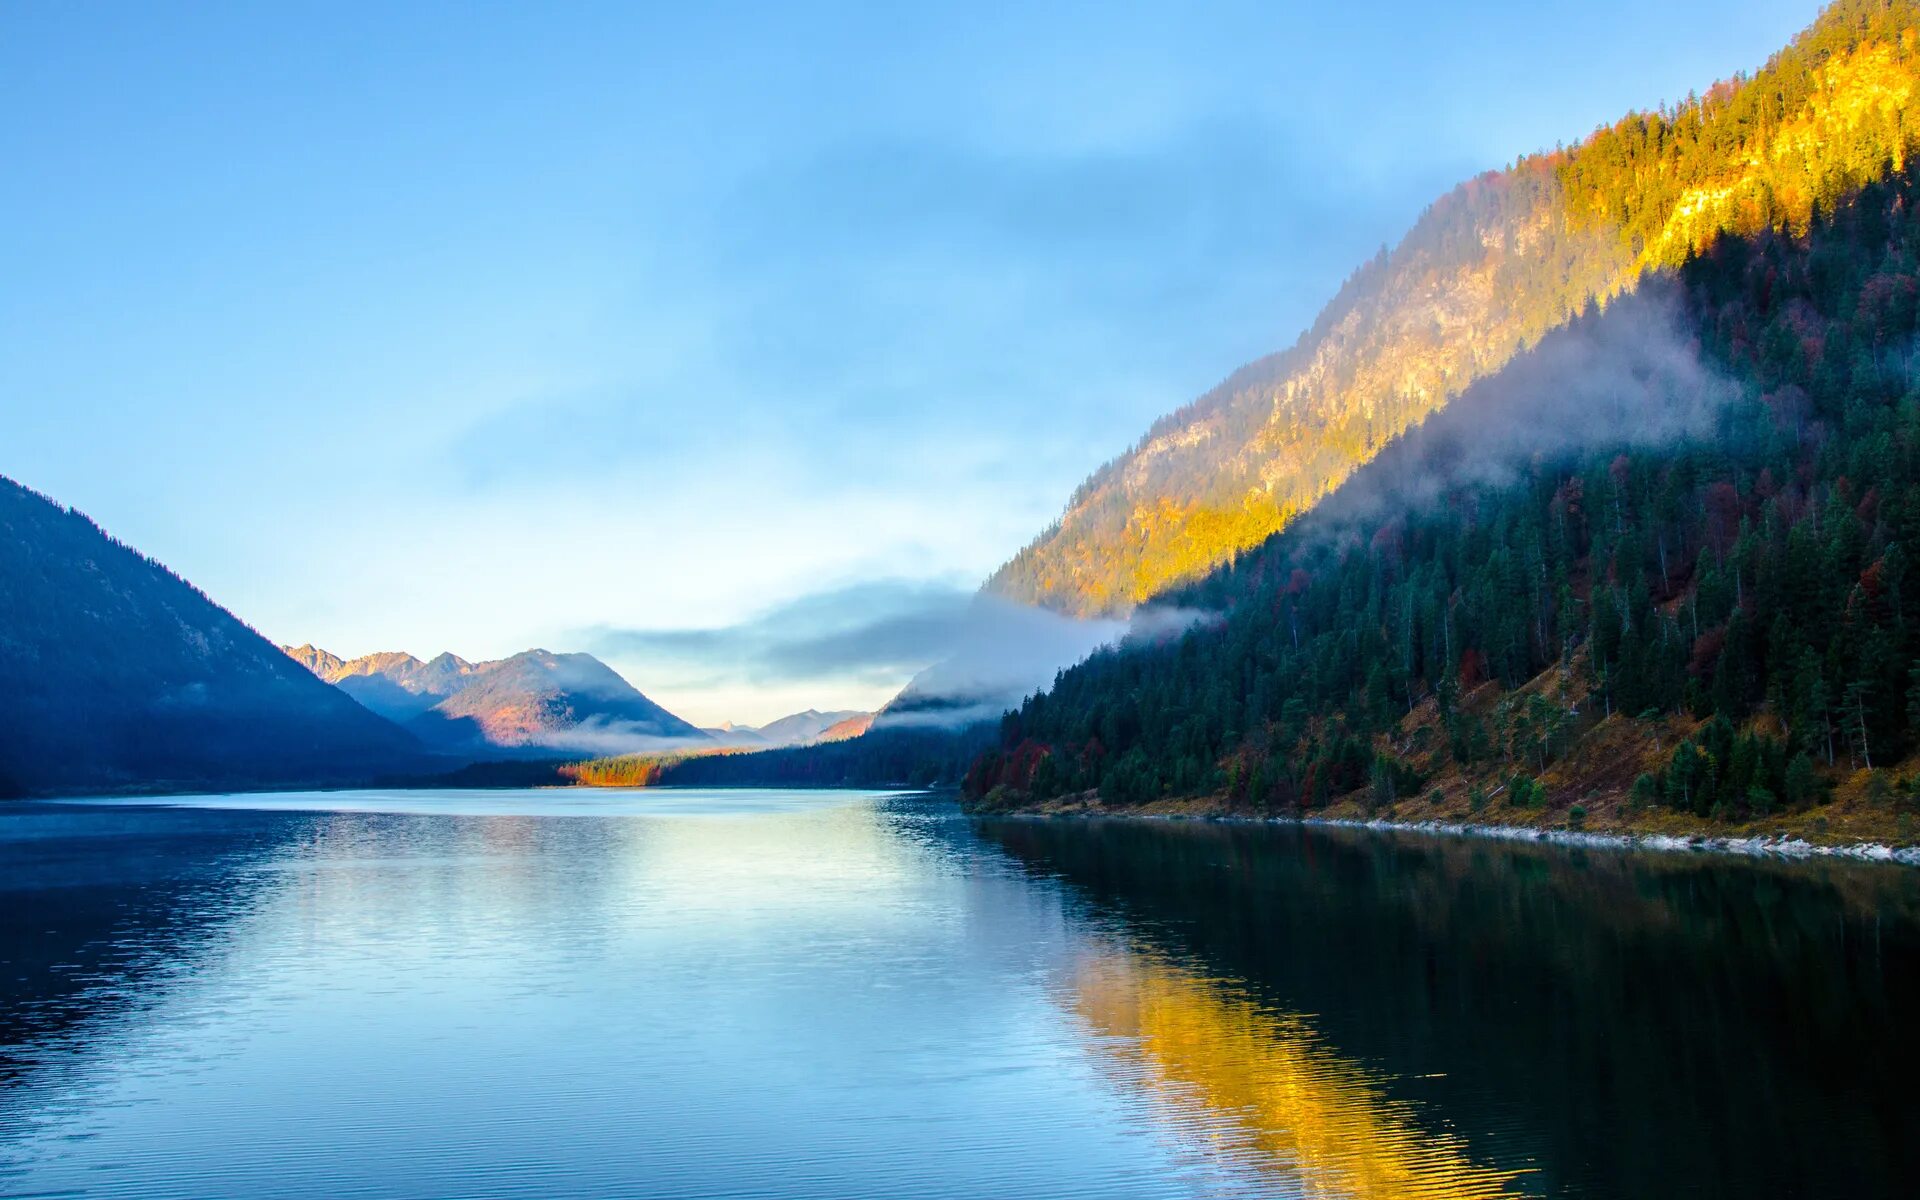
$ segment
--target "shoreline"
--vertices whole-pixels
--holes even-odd
[[[1571,847],[1670,853],[1719,854],[1780,861],[1836,860],[1920,869],[1920,845],[1896,847],[1876,842],[1821,844],[1788,835],[1731,836],[1727,835],[1605,832],[1438,820],[1412,821],[1377,818],[1255,815],[1219,812],[1112,810],[1072,807],[1068,808],[989,811],[968,808],[969,816],[1042,820],[1122,820],[1257,825],[1293,825],[1549,844]]]
[[[1920,868],[1920,844],[1897,846],[1870,840],[1822,843],[1788,833],[1716,834],[1693,831],[1638,831],[1573,829],[1562,827],[1453,820],[1443,817],[1415,820],[1360,816],[1264,815],[1230,811],[1203,803],[1164,803],[1160,808],[1114,809],[1081,801],[1000,810],[978,807],[960,799],[961,811],[973,818],[1040,820],[1115,820],[1257,825],[1293,825],[1545,844],[1581,848],[1720,854],[1780,861],[1833,860]],[[304,786],[244,785],[221,788],[150,786],[6,797],[17,802],[81,799],[164,800],[169,796],[212,794],[234,795],[371,790],[421,791],[594,790],[596,785],[500,786],[425,786],[389,782],[381,783],[327,783]],[[908,791],[951,795],[954,789],[901,787],[853,790]],[[769,785],[723,785],[709,790],[759,790]],[[644,790],[673,791],[673,784]],[[836,790],[799,787],[794,790]]]

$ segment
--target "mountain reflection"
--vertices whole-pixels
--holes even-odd
[[[1282,1177],[1281,1188],[1299,1196],[1356,1198],[1418,1197],[1459,1198],[1505,1195],[1521,1170],[1486,1167],[1471,1160],[1462,1138],[1420,1126],[1409,1103],[1388,1097],[1364,1066],[1337,1053],[1300,1016],[1271,1012],[1221,983],[1150,951],[1114,950],[1085,957],[1074,970],[1069,991],[1073,1010],[1098,1034],[1115,1078],[1153,1095],[1175,1138],[1188,1145]]]
[[[1899,1195],[1920,1168],[1920,1139],[1887,1133],[1920,1128],[1920,1025],[1920,872],[1830,862],[1782,863],[1703,855],[1630,853],[1359,830],[1204,823],[1016,820],[978,821],[979,833],[1037,877],[1062,882],[1088,921],[1138,950],[1116,967],[1105,957],[1073,1002],[1095,1028],[1137,1041],[1145,1073],[1258,1131],[1280,1130],[1275,1159],[1298,1155],[1314,1186],[1356,1189],[1391,1178],[1394,1158],[1352,1148],[1355,1179],[1332,1183],[1310,1148],[1374,1136],[1389,1146],[1423,1138],[1460,1162],[1492,1165],[1460,1184],[1556,1195]],[[1384,1132],[1368,1134],[1360,1102],[1329,1097],[1371,1095]]]
[[[109,825],[83,810],[22,803],[10,805],[0,848],[0,1065],[0,1089],[15,1084],[42,1060],[56,1061],[95,1025],[156,1002],[172,981],[191,976],[225,929],[255,910],[279,881],[269,864],[315,839],[322,818],[306,814],[272,822],[237,820],[225,813],[128,808]]]
[[[294,799],[208,797],[183,807],[19,806],[0,831],[0,1192],[138,1197],[503,1194],[694,1197],[1215,1197],[1900,1195],[1920,1168],[1920,1025],[1920,872],[1610,853],[1352,831],[1114,822],[970,821],[937,797],[687,792],[664,795],[335,795]],[[325,1188],[288,1189],[287,1163],[326,1163]]]

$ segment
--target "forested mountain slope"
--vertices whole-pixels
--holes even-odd
[[[1386,443],[1596,301],[1632,287],[1649,268],[1675,265],[1722,233],[1750,235],[1771,227],[1804,233],[1814,211],[1903,165],[1920,134],[1916,5],[1909,0],[1841,0],[1757,74],[1723,83],[1674,107],[1630,116],[1570,149],[1537,155],[1464,184],[1435,203],[1398,245],[1358,270],[1293,348],[1240,369],[1213,391],[1158,422],[1132,450],[1097,471],[1073,496],[1060,520],[995,574],[988,587],[1008,596],[1079,614],[1116,613],[1249,550],[1315,504]]]
[[[1101,652],[1003,722],[1001,746],[974,765],[969,791],[1008,804],[1077,795],[1123,806],[1196,795],[1250,810],[1312,810],[1356,796],[1370,807],[1408,802],[1476,811],[1488,803],[1579,814],[1674,811],[1688,817],[1759,818],[1818,805],[1835,783],[1862,790],[1889,815],[1906,810],[1901,775],[1865,770],[1901,762],[1920,738],[1920,580],[1911,560],[1920,535],[1920,181],[1906,168],[1796,231],[1725,237],[1632,297],[1578,319],[1396,443],[1294,527],[1170,598],[1221,614],[1218,623],[1166,644]]]
[[[425,765],[417,740],[309,674],[262,637],[166,568],[105,535],[91,520],[7,479],[0,479],[0,783],[30,791],[179,786],[243,786],[352,780]]]

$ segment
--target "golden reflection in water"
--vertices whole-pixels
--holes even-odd
[[[1486,1167],[1471,1160],[1462,1137],[1420,1126],[1411,1104],[1388,1097],[1364,1067],[1335,1053],[1299,1016],[1271,1012],[1230,990],[1156,954],[1113,947],[1091,953],[1076,967],[1071,982],[1071,1007],[1097,1034],[1116,1076],[1150,1093],[1184,1148],[1208,1158],[1217,1156],[1287,1177],[1286,1191],[1309,1197],[1481,1197],[1513,1195],[1508,1187],[1523,1171]]]

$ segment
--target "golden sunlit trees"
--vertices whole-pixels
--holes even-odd
[[[1310,508],[1385,444],[1576,314],[1635,285],[1647,269],[1676,265],[1724,234],[1775,228],[1804,233],[1811,217],[1870,181],[1903,169],[1920,133],[1916,96],[1916,6],[1908,0],[1841,0],[1757,74],[1720,84],[1678,106],[1631,115],[1571,149],[1532,157],[1464,183],[1430,207],[1398,246],[1360,267],[1292,349],[1251,364],[1193,403],[1157,422],[1131,451],[1100,469],[1073,495],[1061,519],[996,573],[989,586],[1004,594],[1076,613],[1121,612],[1180,581],[1196,577],[1254,546]]]

